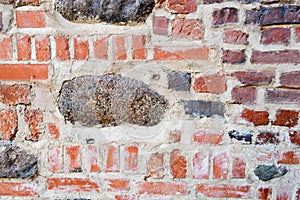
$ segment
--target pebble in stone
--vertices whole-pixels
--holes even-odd
[[[193,118],[198,117],[206,117],[219,116],[224,117],[225,107],[223,103],[219,102],[210,101],[194,100],[181,100],[181,102],[183,105],[185,113],[186,114]]]
[[[167,102],[165,98],[151,89],[143,82],[113,74],[108,74],[101,76],[82,76],[64,82],[62,86],[58,100],[58,106],[60,111],[64,118],[74,124],[77,122],[83,126],[94,126],[99,124],[104,127],[111,126],[116,126],[122,124],[135,124],[141,126],[153,126],[159,123],[167,107]]]
[[[255,175],[260,179],[258,180],[266,181],[283,176],[289,171],[283,166],[276,167],[275,165],[259,165],[254,171]]]
[[[33,155],[29,154],[18,147],[14,146],[5,146],[7,147],[2,146],[1,148],[5,148],[0,152],[0,177],[3,178],[30,178],[36,175],[38,171],[38,158]]]
[[[55,9],[65,18],[70,21],[81,22],[97,22],[120,23],[122,22],[127,23],[133,23],[144,22],[153,9],[155,4],[154,0],[55,0]]]

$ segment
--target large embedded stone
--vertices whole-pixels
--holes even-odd
[[[154,0],[55,0],[55,9],[65,18],[70,21],[81,22],[85,23],[90,22],[97,22],[120,23],[120,22],[131,23],[144,22],[153,9],[155,4]]]
[[[283,166],[276,167],[275,165],[259,165],[254,171],[254,173],[260,180],[265,181],[266,181],[283,176],[289,171]]]
[[[60,111],[64,118],[74,124],[77,122],[83,126],[94,126],[99,124],[104,127],[109,126],[114,126],[126,123],[129,124],[134,124],[142,126],[152,126],[159,123],[167,107],[167,102],[164,97],[160,95],[151,89],[143,82],[113,74],[107,74],[109,75],[97,76],[82,76],[64,82],[61,89],[58,101],[58,106]]]

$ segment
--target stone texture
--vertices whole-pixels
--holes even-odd
[[[185,114],[189,115],[192,117],[211,117],[215,115],[221,116],[223,117],[224,116],[225,108],[224,104],[220,102],[209,101],[193,100],[189,100],[187,101],[185,100],[180,101],[182,102],[184,108]]]
[[[3,148],[4,149],[0,151],[0,177],[3,178],[30,178],[36,175],[38,171],[38,158],[33,155],[29,154],[18,147],[14,146],[5,146],[7,147],[2,146],[1,149]]]
[[[281,166],[277,167],[274,165],[260,165],[254,170],[254,174],[261,180],[264,181],[268,181],[272,179],[280,177],[285,175],[288,171],[286,168],[287,167]]]
[[[233,138],[246,144],[252,144],[252,138],[253,134],[250,132],[244,132],[233,130],[234,131],[229,131],[228,133],[230,138],[233,139]]]
[[[189,73],[181,72],[177,72],[173,71],[169,73],[168,74],[168,88],[177,91],[190,91],[191,83],[191,74]]]
[[[64,118],[74,124],[77,122],[83,126],[94,126],[99,124],[104,127],[109,126],[115,126],[125,123],[134,124],[142,126],[152,126],[158,124],[167,107],[167,102],[164,97],[149,88],[147,85],[140,81],[123,77],[121,75],[109,74],[108,75],[98,76],[82,76],[64,82],[61,89],[58,101],[58,107]]]
[[[98,22],[119,23],[123,22],[128,23],[133,23],[144,22],[148,16],[152,11],[155,5],[154,0],[99,0],[75,0],[77,1],[69,0],[55,0],[55,9],[65,18],[70,21],[81,22]]]

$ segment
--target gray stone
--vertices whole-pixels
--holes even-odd
[[[183,107],[186,114],[191,116],[192,117],[210,117],[216,115],[224,117],[225,108],[224,104],[220,102],[209,101],[193,100],[182,100]]]
[[[99,124],[105,127],[110,126],[114,126],[126,123],[129,124],[134,124],[142,126],[152,126],[159,123],[167,107],[167,102],[164,97],[152,90],[145,84],[143,82],[113,74],[107,74],[109,75],[97,76],[82,76],[64,82],[62,86],[58,100],[58,107],[64,118],[74,124],[77,122],[83,126],[94,126]]]
[[[252,144],[252,138],[253,134],[250,132],[244,132],[233,130],[234,131],[229,131],[228,133],[230,138],[233,139],[233,138],[244,143],[248,144]]]
[[[190,91],[191,83],[191,75],[190,73],[178,72],[173,71],[168,74],[168,85],[169,89],[172,89],[176,91]]]
[[[38,158],[33,155],[29,154],[18,147],[14,146],[5,146],[7,147],[2,146],[2,148],[4,148],[0,153],[0,177],[3,178],[30,178],[36,175],[38,171]]]
[[[81,22],[99,22],[118,23],[122,22],[129,23],[133,23],[144,22],[153,9],[155,4],[154,0],[55,0],[55,9],[65,18],[70,21]]]
[[[259,165],[254,171],[255,175],[260,179],[258,180],[266,181],[283,176],[289,171],[283,166],[276,167],[275,165]]]

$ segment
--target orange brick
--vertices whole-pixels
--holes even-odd
[[[204,47],[186,48],[175,49],[170,49],[159,47],[155,47],[154,50],[154,60],[207,60],[209,57],[209,48],[205,46]]]
[[[196,152],[193,158],[193,178],[200,179],[208,179],[209,175],[209,156],[208,152]]]
[[[133,55],[133,59],[138,59],[143,60],[147,58],[147,49],[145,48],[146,42],[146,35],[134,35],[132,38]]]
[[[108,57],[107,51],[108,45],[107,40],[109,39],[106,37],[104,38],[96,38],[93,44],[94,46],[94,55],[96,59],[107,59]]]
[[[275,155],[277,162],[281,164],[299,164],[299,158],[297,154],[297,152],[293,151],[288,151],[284,152],[276,152]]]
[[[221,143],[222,141],[222,134],[220,133],[209,133],[208,131],[202,130],[198,130],[194,135],[194,142],[198,143],[199,144],[207,144],[216,145]]]
[[[22,104],[29,105],[30,103],[30,86],[28,85],[0,85],[0,102],[6,104],[13,105]]]
[[[49,171],[54,172],[63,172],[64,163],[63,162],[63,151],[62,146],[57,146],[49,151],[48,158],[48,167]]]
[[[65,36],[57,36],[55,37],[56,49],[56,55],[57,59],[63,61],[68,60],[70,59],[69,42],[69,38]]]
[[[84,60],[88,59],[89,54],[88,43],[88,39],[82,36],[78,36],[74,38],[74,46],[75,56],[75,60]]]
[[[216,179],[227,179],[228,177],[228,168],[229,166],[227,154],[224,152],[215,152],[213,156],[213,178]]]
[[[17,114],[15,110],[4,110],[0,111],[0,124],[2,136],[1,135],[1,140],[13,140],[15,137],[16,132],[17,134],[18,128],[18,119]]]
[[[46,181],[47,189],[50,190],[57,190],[69,192],[100,192],[100,181],[96,180],[87,179],[77,178],[48,178]]]
[[[138,182],[136,187],[138,194],[150,194],[169,195],[182,194],[186,194],[188,193],[187,186],[185,183],[179,182],[181,183],[169,182]]]
[[[48,131],[51,138],[55,139],[59,139],[59,133],[60,135],[58,127],[54,124],[50,123],[48,123]]]
[[[126,60],[127,58],[126,40],[126,37],[124,36],[117,36],[113,37],[113,51],[114,59],[117,60]]]
[[[16,18],[17,28],[43,28],[46,26],[45,15],[43,11],[17,11],[16,14]]]
[[[99,156],[100,156],[99,149],[96,145],[90,144],[88,144],[86,149],[85,160],[86,170],[89,172],[98,172],[100,171],[100,167]]]
[[[251,195],[250,186],[230,185],[214,185],[202,184],[198,184],[196,188],[197,193],[200,193],[208,197],[217,198],[249,198]]]
[[[29,35],[21,35],[17,36],[17,42],[16,44],[17,46],[18,60],[30,60],[31,58],[31,40]]]
[[[10,36],[2,35],[0,35],[0,60],[12,60],[12,40]],[[1,78],[1,73],[0,76]],[[1,67],[0,69],[1,71]]]
[[[24,118],[27,125],[30,131],[30,134],[26,136],[26,140],[34,141],[35,142],[39,140],[39,136],[43,133],[41,127],[40,129],[40,125],[43,121],[43,113],[42,111],[37,109],[38,110],[25,110],[24,114]]]
[[[36,55],[36,59],[39,61],[49,61],[50,57],[50,44],[49,37],[45,36],[37,36],[39,37],[35,37],[35,41]]]
[[[134,146],[128,146],[124,148],[124,170],[128,172],[137,172],[138,170],[138,147]]]
[[[170,154],[170,161],[171,173],[173,178],[186,178],[187,168],[187,161],[185,157],[181,155],[181,151],[177,149],[174,149]]]
[[[35,184],[23,182],[0,182],[0,196],[25,196],[29,197],[32,196],[38,196],[37,190],[37,186]]]
[[[244,159],[240,157],[234,157],[233,159],[232,174],[232,178],[245,178],[246,176],[246,164],[245,159]]]
[[[115,200],[137,200],[137,196],[135,195],[123,194],[121,195],[117,195],[115,196]]]
[[[257,199],[260,200],[271,200],[272,198],[272,188],[268,187],[264,188],[259,188],[257,192]]]
[[[109,144],[107,145],[106,145],[104,150],[106,165],[106,172],[119,172],[120,170],[120,160],[119,147],[117,145],[113,144]]]
[[[65,147],[66,158],[66,162],[65,165],[67,165],[69,170],[69,172],[82,172],[81,165],[80,147],[81,146],[68,146],[70,147]]]
[[[0,80],[43,80],[48,79],[48,65],[44,64],[0,64],[0,72],[1,70],[0,76]]]
[[[153,178],[159,178],[157,179],[163,178],[164,174],[163,158],[163,154],[157,153],[153,153],[150,158],[147,162],[147,171],[148,175],[152,177]]]
[[[125,191],[129,191],[130,187],[129,184],[129,180],[115,179],[109,179],[107,180],[108,188],[107,190],[110,192]]]

